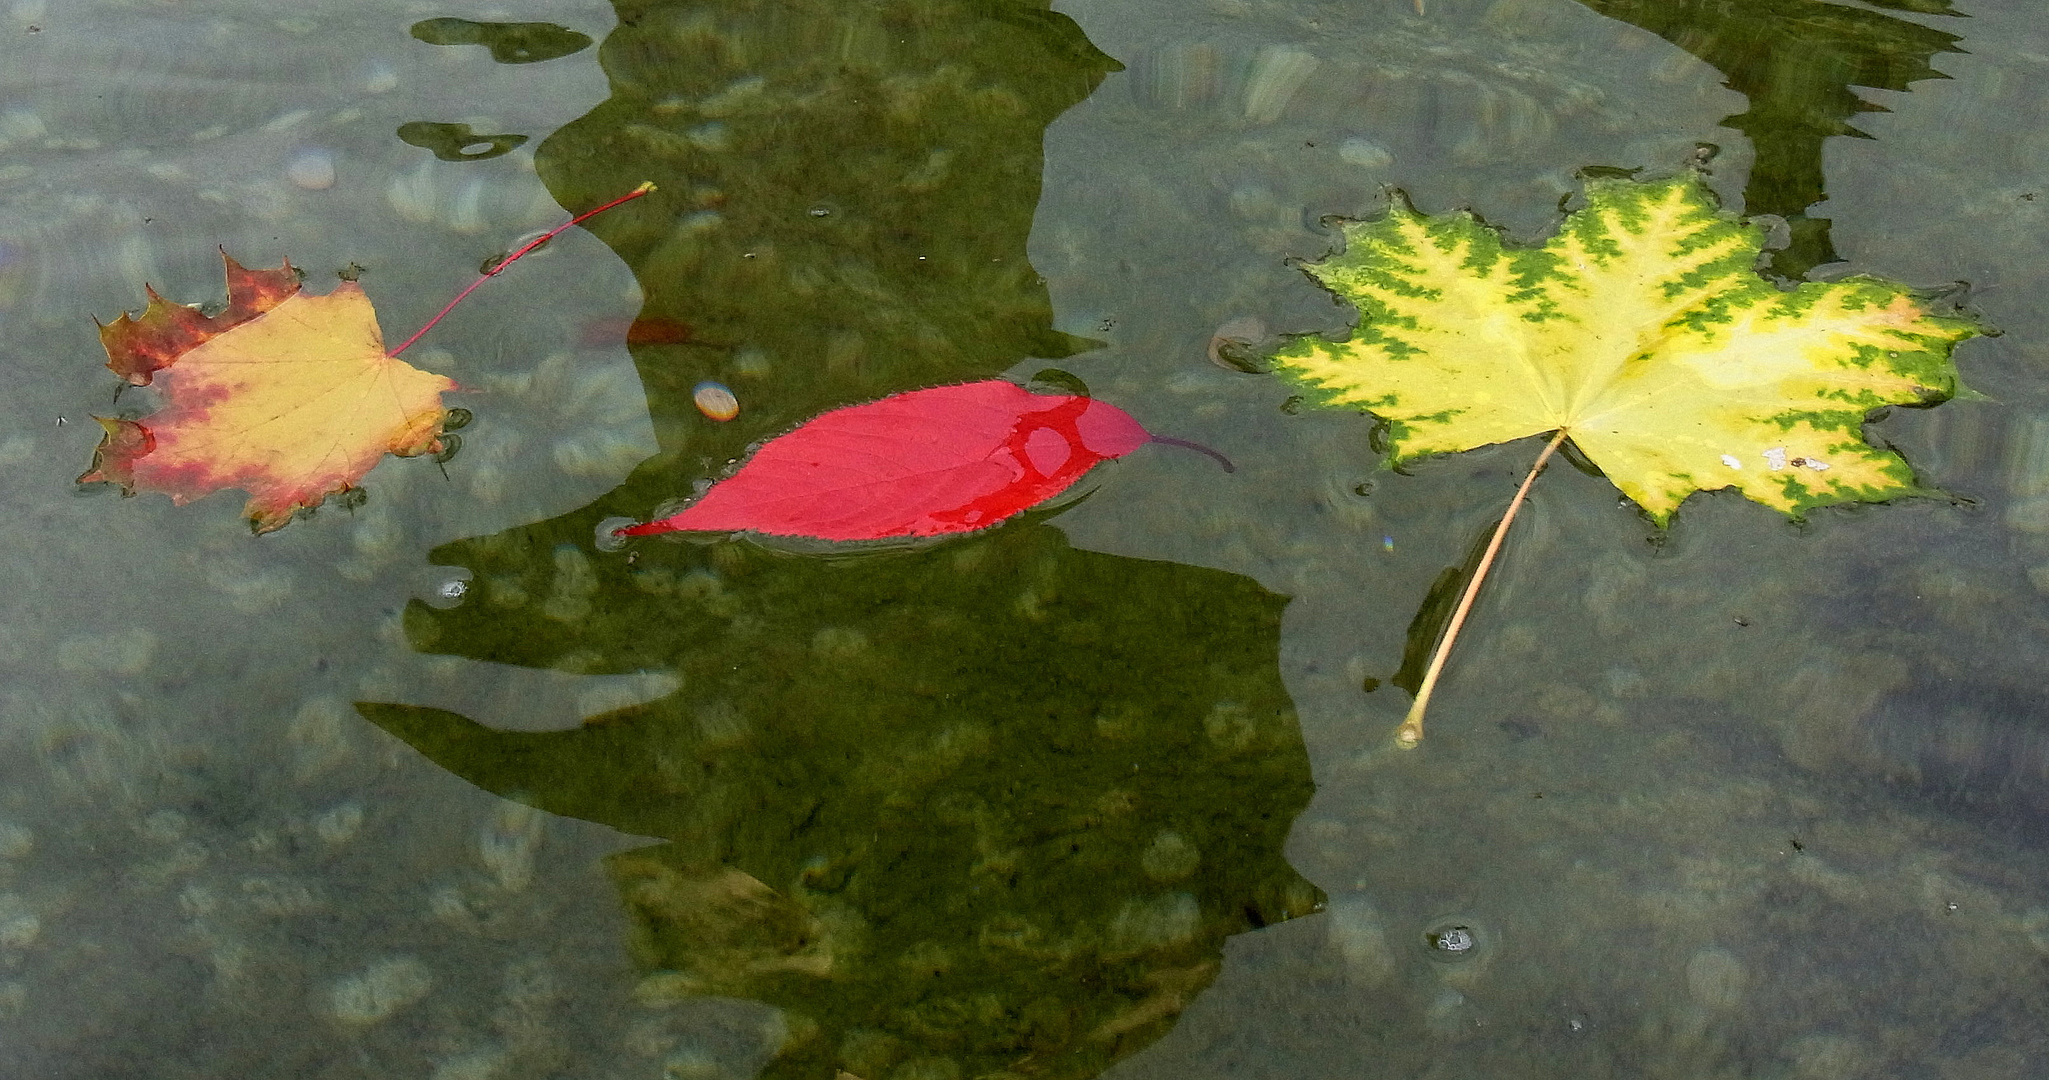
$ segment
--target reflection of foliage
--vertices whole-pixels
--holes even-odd
[[[448,17],[425,20],[414,24],[409,31],[415,39],[434,45],[482,44],[488,48],[496,62],[508,64],[540,62],[574,54],[593,43],[589,36],[554,24],[536,22],[488,23]]]
[[[644,213],[592,226],[633,267],[647,298],[642,317],[688,326],[688,340],[636,348],[660,443],[691,469],[737,457],[746,444],[834,407],[916,386],[987,376],[1026,356],[1067,356],[1079,343],[1051,330],[1050,303],[1023,251],[1040,189],[1043,128],[1117,66],[1091,46],[1071,20],[1028,0],[897,0],[855,5],[819,0],[744,0],[716,5],[620,0],[620,24],[600,49],[614,96],[546,141],[535,165],[559,202],[583,206],[644,178],[661,186]],[[708,377],[731,385],[741,401],[743,426],[706,425],[688,402],[693,384]]]
[[[1046,125],[1115,66],[1039,0],[744,0],[712,5],[618,0],[620,24],[601,49],[614,97],[543,143],[535,167],[565,205],[590,205],[646,178],[660,190],[592,226],[634,269],[647,301],[631,345],[664,453],[599,502],[560,518],[442,547],[434,561],[470,567],[476,580],[462,608],[412,607],[405,628],[417,649],[581,673],[674,671],[683,689],[559,734],[503,734],[438,709],[365,704],[365,713],[459,775],[531,805],[668,841],[612,859],[651,996],[725,993],[783,1007],[792,1035],[767,1075],[794,1078],[1024,1074],[1086,1078],[1159,1037],[1215,974],[1224,936],[1313,910],[1322,897],[1281,859],[1282,840],[1311,791],[1306,756],[1277,668],[1280,598],[1232,574],[1071,550],[1057,531],[1029,521],[918,551],[833,560],[772,554],[744,544],[649,544],[621,554],[592,550],[601,518],[646,515],[759,442],[833,407],[916,387],[992,376],[1027,356],[1063,356],[1083,344],[1052,331],[1050,302],[1025,257]],[[691,405],[691,387],[707,377],[731,385],[742,403],[738,419],[717,425]]]
[[[573,733],[502,733],[435,709],[365,704],[364,713],[452,771],[486,788],[543,808],[670,841],[613,858],[612,871],[635,918],[646,993],[744,995],[787,1009],[794,1035],[768,1076],[831,1078],[841,1068],[867,1078],[914,1059],[950,1059],[963,1076],[1013,1070],[1048,1077],[1087,1077],[1160,1035],[1215,974],[1222,937],[1310,911],[1321,899],[1279,856],[1289,823],[1311,794],[1305,751],[1276,668],[1280,599],[1232,574],[1071,550],[1053,528],[1027,523],[924,551],[845,562],[794,558],[739,544],[645,546],[633,563],[564,546],[461,545],[477,576],[472,605],[444,612],[416,604],[406,626],[419,647],[500,661],[594,672],[673,670],[685,688],[673,697],[597,717]]]
[[[401,125],[396,133],[402,142],[432,151],[440,160],[455,161],[483,160],[500,156],[527,142],[528,136],[510,133],[490,135],[475,132],[466,124],[413,121]]]
[[[1823,0],[1580,0],[1595,11],[1636,25],[1667,39],[1725,73],[1729,87],[1750,97],[1750,108],[1724,122],[1750,137],[1756,158],[1745,193],[1745,213],[1783,215],[1792,226],[1791,244],[1772,259],[1774,272],[1798,280],[1816,265],[1836,260],[1827,219],[1806,217],[1804,211],[1825,197],[1822,144],[1828,136],[1864,136],[1848,122],[1855,114],[1884,109],[1857,96],[1854,86],[1906,92],[1914,81],[1945,77],[1930,65],[1936,52],[1957,52],[1955,35],[1878,12]],[[1954,15],[1950,0],[1872,0],[1873,5],[1920,13]]]

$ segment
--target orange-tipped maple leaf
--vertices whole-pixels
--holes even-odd
[[[387,355],[371,301],[358,285],[346,281],[324,297],[301,294],[297,272],[287,262],[277,270],[248,271],[225,255],[229,304],[213,317],[167,301],[149,289],[150,304],[139,319],[128,315],[100,329],[111,369],[136,385],[157,382],[167,398],[164,408],[140,420],[98,419],[107,432],[81,482],[118,483],[126,493],[161,491],[180,504],[229,487],[249,493],[245,513],[256,533],[272,531],[329,496],[349,491],[386,453],[408,456],[440,451],[447,412],[439,396],[455,383]]]

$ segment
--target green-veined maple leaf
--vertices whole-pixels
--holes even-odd
[[[1723,211],[1695,173],[1663,180],[1589,179],[1585,202],[1541,248],[1515,248],[1468,212],[1423,216],[1397,195],[1385,217],[1344,226],[1345,250],[1305,270],[1360,314],[1348,340],[1300,337],[1277,351],[1276,370],[1327,404],[1365,409],[1385,422],[1390,463],[1542,434],[1554,435],[1537,467],[1566,437],[1660,525],[1695,491],[1728,488],[1795,517],[1821,504],[1888,499],[1921,491],[1904,459],[1867,442],[1861,429],[1872,410],[1891,404],[1934,404],[1957,391],[1951,348],[1979,331],[1968,319],[1932,314],[1921,295],[1904,286],[1865,276],[1780,289],[1755,272],[1766,231]],[[1412,745],[1445,653],[1523,496],[1518,493],[1450,624],[1398,739]]]

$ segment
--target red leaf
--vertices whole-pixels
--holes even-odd
[[[831,411],[764,445],[736,472],[677,515],[619,530],[620,535],[635,536],[677,531],[742,531],[840,541],[941,535],[984,529],[1059,494],[1100,461],[1123,456],[1152,439],[1137,421],[1116,407],[1084,397],[1033,394],[1007,381],[991,380],[910,392]]]

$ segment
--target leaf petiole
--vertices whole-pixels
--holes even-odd
[[[1560,428],[1538,457],[1520,486],[1511,505],[1498,524],[1478,565],[1447,625],[1421,681],[1409,712],[1395,734],[1395,745],[1405,749],[1415,748],[1423,739],[1423,718],[1449,652],[1522,504],[1535,479],[1568,436],[1569,430]]]
[[[645,181],[632,192],[578,215],[528,243],[492,265],[411,336],[388,353],[394,357],[400,355],[443,318],[458,304],[491,277],[495,276],[519,258],[545,244],[556,236],[598,214],[656,190],[656,185],[651,181]]]
[[[1222,453],[1203,444],[1188,440],[1164,436],[1152,435],[1149,440],[1151,443],[1169,445],[1191,450],[1205,455],[1217,461],[1226,473],[1235,472],[1235,465]]]

